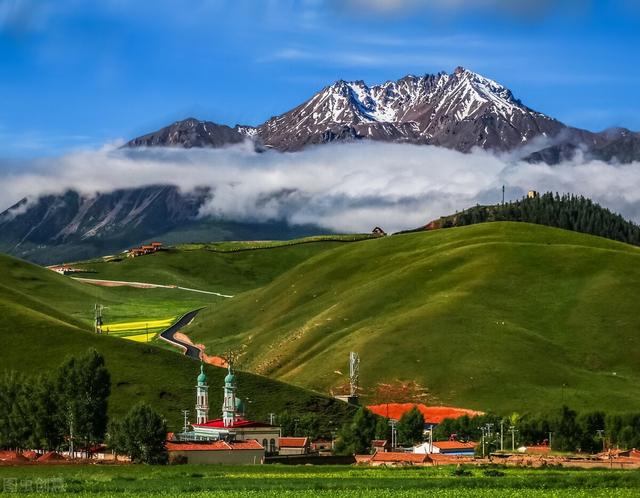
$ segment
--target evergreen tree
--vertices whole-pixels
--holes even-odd
[[[375,439],[381,440],[385,440],[391,442],[391,436],[392,438],[391,429],[392,431],[388,418],[382,417],[378,417],[376,423],[375,435]]]
[[[375,415],[366,408],[361,407],[356,413],[351,422],[346,424],[340,432],[335,449],[336,453],[345,455],[350,454],[361,454],[369,452],[371,441],[375,438],[377,421]]]

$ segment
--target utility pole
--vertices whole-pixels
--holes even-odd
[[[551,445],[552,437],[553,432],[549,432],[549,439],[548,441],[549,447],[551,450],[552,443]]]
[[[502,189],[502,205],[506,204],[505,203],[505,187],[503,184]]]
[[[500,423],[500,448],[501,452],[504,451],[504,420],[501,420]]]
[[[396,448],[397,432],[396,426],[397,422],[396,420],[392,419],[389,420],[389,424],[391,427],[391,449],[393,450]]]
[[[185,435],[188,431],[188,427],[189,423],[188,422],[189,410],[185,410],[182,410],[184,422],[183,428],[183,432]]]
[[[481,440],[482,450],[482,457],[484,460],[485,456],[485,436],[486,426],[482,426],[478,428],[481,430],[482,434]]]
[[[269,412],[269,422],[271,426],[275,425],[275,413],[271,412],[270,414]]]
[[[512,451],[515,451],[515,437],[516,427],[513,425],[511,425],[509,430],[510,430],[512,437]]]

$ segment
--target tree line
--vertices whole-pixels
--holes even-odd
[[[167,430],[166,420],[152,408],[144,404],[135,405],[122,420],[109,423],[108,410],[108,401],[111,391],[111,377],[102,355],[92,349],[79,357],[70,356],[55,370],[32,376],[26,376],[14,371],[6,371],[0,378],[0,449],[22,450],[26,449],[57,450],[66,449],[88,453],[91,448],[105,441],[120,454],[128,455],[136,462],[160,463],[167,460],[164,446]]]
[[[514,413],[507,417],[490,414],[472,417],[466,416],[455,419],[445,419],[434,430],[434,440],[448,439],[453,435],[459,440],[481,441],[484,436],[487,451],[495,451],[500,449],[502,432],[504,448],[509,450],[514,447],[534,445],[548,445],[555,451],[596,453],[612,447],[624,449],[640,448],[640,413],[635,412],[625,413],[607,413],[603,411],[588,411],[578,412],[564,405],[562,408],[544,413],[521,415]]]
[[[603,237],[635,245],[640,245],[640,226],[605,208],[587,198],[570,194],[562,194],[548,192],[540,196],[522,199],[497,205],[485,206],[478,205],[451,216],[440,218],[437,225],[443,228],[461,226],[494,221],[511,221],[526,222],[561,228]]]
[[[365,407],[361,407],[355,414],[352,420],[346,423],[338,433],[334,447],[335,453],[339,455],[362,454],[372,452],[372,440],[385,440],[391,443],[392,437],[392,428],[389,419],[374,414]],[[410,410],[404,413],[396,425],[397,446],[410,446],[422,442],[425,422],[422,414],[415,406]]]

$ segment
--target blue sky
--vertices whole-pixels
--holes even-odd
[[[0,0],[0,158],[19,158],[51,155],[134,137],[190,115],[227,124],[257,124],[304,101],[316,91],[338,79],[362,79],[371,84],[412,74],[450,71],[460,64],[507,85],[526,104],[572,125],[597,130],[616,125],[640,131],[640,10],[636,1],[540,0],[428,0],[293,0],[147,1],[103,0],[95,2],[76,0]],[[514,3],[522,7],[516,11],[507,8]]]

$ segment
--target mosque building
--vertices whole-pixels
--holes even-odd
[[[196,415],[196,422],[191,425],[191,429],[187,428],[181,433],[175,435],[175,439],[181,441],[199,441],[203,442],[222,441],[230,442],[237,441],[249,441],[254,440],[261,444],[267,453],[278,453],[278,443],[281,433],[280,427],[266,423],[250,420],[245,417],[245,407],[243,401],[236,395],[237,391],[236,379],[231,362],[228,366],[228,372],[224,380],[224,394],[222,408],[222,417],[209,420],[209,411],[207,378],[202,364],[197,378],[195,411]]]

